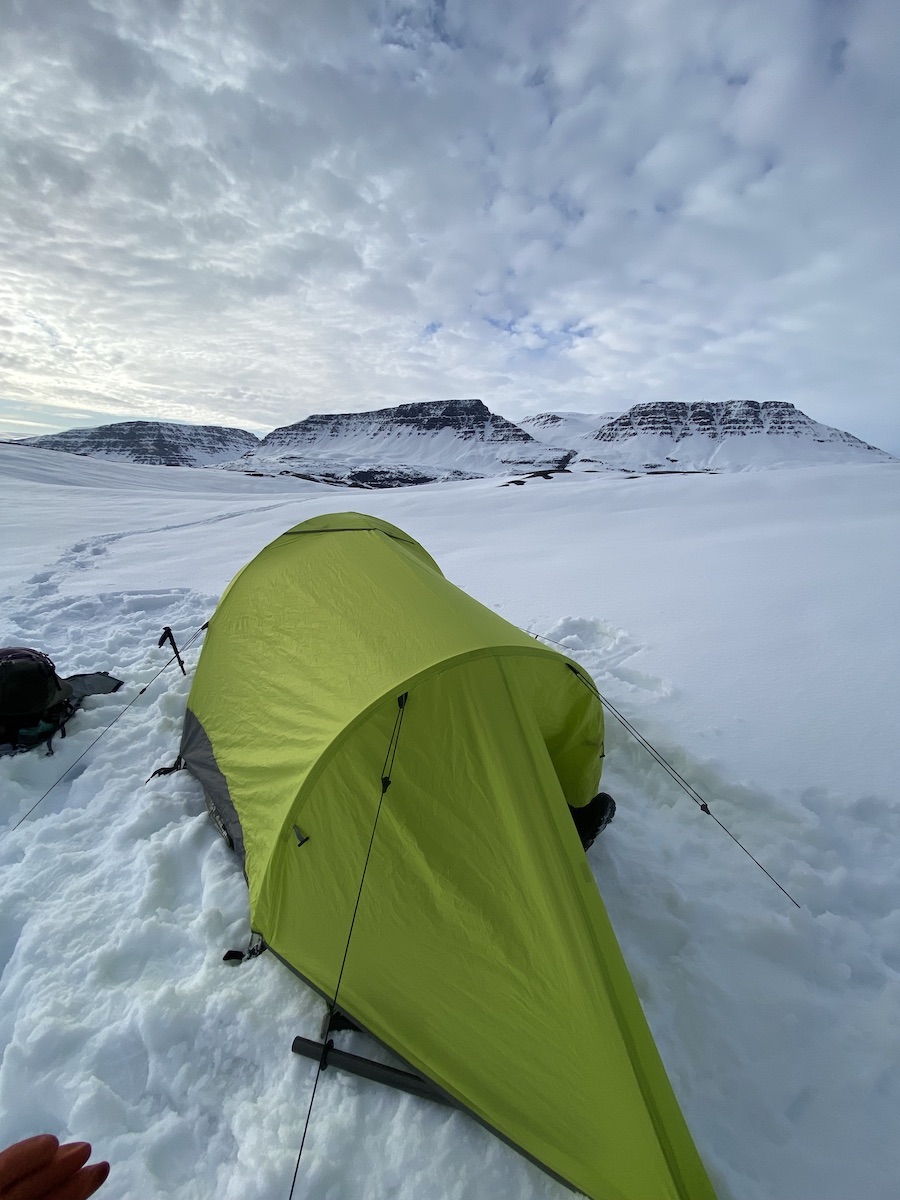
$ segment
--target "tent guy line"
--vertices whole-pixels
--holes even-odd
[[[349,951],[378,825],[387,791],[391,782],[391,775],[409,694],[405,692],[397,698],[398,710],[381,773],[381,792],[373,823],[354,908],[349,927],[341,964],[333,996],[329,1003],[329,1013],[324,1028],[329,1030],[337,1008],[337,1001]],[[325,1068],[327,1054],[332,1044],[325,1033],[318,1062],[291,1184],[288,1200],[292,1200],[319,1082],[322,1072]]]
[[[711,810],[702,796],[623,714],[597,688],[592,679],[590,683],[577,671],[572,671],[582,683],[591,690],[622,726],[651,756],[706,815],[710,816],[727,835],[799,910],[802,906]],[[186,673],[171,631],[167,625],[159,641],[158,646],[170,641],[176,652],[152,677],[38,799],[9,831],[11,833],[18,829],[85,756],[105,735],[173,662],[178,661],[183,673]],[[531,636],[559,647],[569,653],[570,648],[557,640],[541,633],[532,632]],[[204,622],[181,648],[187,650],[207,628],[209,622]]]
[[[710,809],[708,804],[700,794],[654,746],[616,708],[596,687],[591,679],[590,683],[579,671],[572,671],[616,718],[623,727],[654,759],[689,796],[704,814],[708,815],[799,910],[802,906],[755,857],[731,831]],[[565,645],[542,634],[536,633],[532,635],[569,651]]]

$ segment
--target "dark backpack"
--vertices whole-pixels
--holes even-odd
[[[0,747],[14,750],[30,748],[43,742],[50,743],[53,734],[62,729],[76,707],[70,700],[70,687],[57,675],[54,663],[46,654],[30,648],[20,647],[0,647]]]

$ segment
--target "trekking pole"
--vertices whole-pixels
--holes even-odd
[[[171,629],[169,626],[165,626],[159,639],[158,646],[161,647],[167,642],[170,644],[174,652],[174,656],[180,666],[183,676],[187,674],[184,663],[180,654]]]
[[[171,664],[177,658],[184,674],[187,674],[176,646],[175,655],[166,662],[124,707],[119,712],[107,726],[103,728],[85,749],[50,786],[44,793],[8,831],[9,835],[20,827],[25,821],[85,756],[116,723],[147,691],[152,684]],[[207,621],[195,631],[184,648],[188,648],[208,626]],[[158,644],[162,646],[163,642],[171,640],[171,645],[175,645],[170,630],[167,626]],[[169,637],[164,636],[168,631]]]

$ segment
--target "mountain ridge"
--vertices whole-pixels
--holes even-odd
[[[104,457],[147,465],[186,466],[197,467],[225,461],[254,448],[260,440],[255,435],[239,428],[157,421],[137,420],[20,439],[21,444],[95,457]]]
[[[22,439],[24,445],[148,464],[222,469],[260,475],[287,475],[345,486],[378,488],[502,475],[521,476],[563,471],[751,470],[834,461],[898,461],[889,454],[841,430],[817,422],[791,404],[781,401],[660,401],[636,404],[623,413],[587,414],[571,412],[535,414],[517,424],[491,411],[479,398],[414,402],[365,412],[314,414],[261,437],[237,428],[145,421],[126,422]]]

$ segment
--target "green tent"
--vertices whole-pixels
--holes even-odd
[[[401,530],[372,517],[343,513],[318,517],[288,530],[245,566],[226,591],[212,619],[191,690],[181,751],[186,765],[202,782],[212,813],[245,862],[252,926],[286,965],[357,1022],[467,1111],[557,1178],[595,1200],[711,1200],[714,1194],[668,1082],[568,810],[594,796],[603,757],[602,709],[591,680],[579,666],[521,631],[447,581],[425,550]]]

